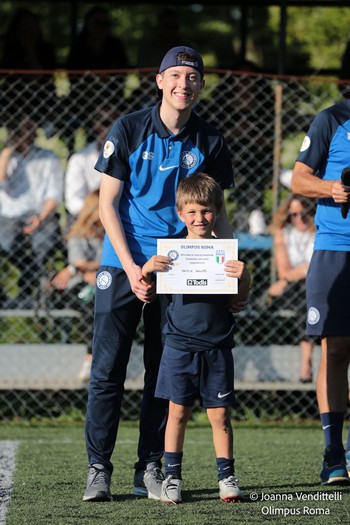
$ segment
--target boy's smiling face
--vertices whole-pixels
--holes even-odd
[[[201,77],[200,73],[194,68],[189,66],[176,66],[167,69],[156,77],[158,87],[162,92],[163,102],[179,111],[191,108],[197,101],[200,93],[204,85],[204,81]]]
[[[206,239],[211,237],[218,214],[216,209],[212,206],[206,206],[196,203],[187,203],[183,205],[182,210],[178,210],[178,214],[181,221],[185,223],[188,232],[187,239]]]

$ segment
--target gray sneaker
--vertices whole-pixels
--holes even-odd
[[[148,492],[148,498],[158,500],[160,499],[162,484],[164,477],[159,467],[155,467],[151,468],[148,468],[144,473],[143,481],[146,488]]]
[[[136,496],[148,497],[148,491],[145,485],[144,481],[144,477],[145,471],[143,470],[136,470],[134,476],[134,484],[132,493]]]
[[[161,492],[160,499],[162,502],[171,503],[177,504],[182,502],[181,490],[182,488],[182,480],[175,478],[171,475],[168,475],[162,484],[161,488]]]
[[[242,490],[238,486],[238,478],[233,476],[229,476],[229,477],[219,481],[220,498],[222,501],[229,502],[241,501],[244,496]]]
[[[111,473],[101,464],[93,464],[89,469],[86,489],[83,498],[84,501],[112,501],[112,496],[110,491]]]

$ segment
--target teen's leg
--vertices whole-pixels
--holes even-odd
[[[323,468],[321,474],[321,479],[324,484],[329,484],[343,482],[349,482],[346,471],[342,436],[344,416],[347,408],[348,394],[348,380],[347,376],[350,357],[350,337],[323,337],[321,343],[321,360],[317,380],[317,398],[325,443],[325,449],[323,461]]]
[[[161,328],[161,310],[159,301],[157,300],[152,303],[146,304],[143,308],[144,330],[144,361],[145,371],[144,386],[140,417],[140,433],[138,447],[138,459],[134,467],[136,471],[141,470],[145,470],[147,465],[151,463],[160,468],[164,449],[164,438],[167,415],[168,401],[155,397],[155,391],[162,352],[163,350]]]
[[[131,291],[127,277],[123,271],[108,267],[101,267],[97,278],[98,282],[101,271],[105,271],[105,277],[102,289],[97,285],[95,300],[95,315],[94,326],[93,353],[86,419],[86,442],[89,464],[101,464],[111,472],[113,468],[110,460],[115,444],[119,424],[121,403],[123,398],[126,372],[132,341],[141,313],[142,304]],[[109,278],[111,282],[108,286]]]
[[[323,337],[321,343],[321,360],[317,380],[317,397],[320,413],[331,412],[346,412],[348,400],[348,368],[350,360],[350,337]]]

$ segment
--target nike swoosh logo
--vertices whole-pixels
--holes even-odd
[[[222,394],[219,392],[218,394],[218,398],[221,399],[228,396],[231,392],[231,389],[229,392]]]
[[[168,464],[167,467],[173,467],[180,466],[180,464]]]
[[[179,167],[176,165],[172,166],[164,167],[161,165],[159,168],[160,171],[165,171]]]
[[[329,424],[331,425],[322,426],[323,431],[324,430],[332,426],[335,426],[333,424]]]

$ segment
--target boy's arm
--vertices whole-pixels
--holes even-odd
[[[228,297],[228,306],[230,310],[234,313],[244,309],[247,305],[249,296],[250,288],[251,277],[249,272],[245,264],[241,261],[227,261],[225,264],[225,272],[227,276],[231,277],[235,277],[239,279],[239,283],[238,294],[230,295]]]
[[[154,255],[143,265],[142,270],[142,280],[146,283],[152,283],[152,276],[155,271],[168,271],[171,267],[171,261],[170,257],[158,255]]]

